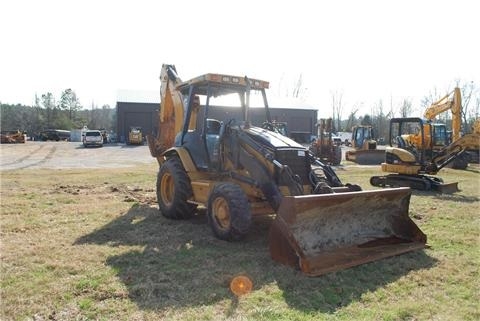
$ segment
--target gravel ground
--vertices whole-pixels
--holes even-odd
[[[24,144],[0,144],[0,170],[2,171],[29,168],[67,169],[82,168],[105,168],[130,167],[140,163],[146,164],[151,163],[156,163],[156,159],[151,157],[148,146],[132,146],[121,144],[106,144],[102,147],[90,147],[86,148],[79,142],[42,142],[28,141]]]

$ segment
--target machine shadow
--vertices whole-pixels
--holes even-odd
[[[132,149],[140,147],[145,146],[145,144],[128,144],[124,143],[126,144],[119,144],[121,148]]]
[[[91,150],[96,149],[103,148],[103,146],[89,146],[87,147],[82,144],[80,144],[74,148],[79,150],[83,149],[88,150],[93,149]],[[104,146],[106,146],[105,144]]]
[[[480,198],[476,196],[470,196],[454,194],[439,194],[437,195],[433,195],[434,198],[440,200],[452,201],[456,202],[469,203],[475,203],[480,201]]]
[[[141,308],[148,310],[208,305],[227,299],[237,302],[229,289],[230,279],[239,274],[247,274],[254,283],[254,291],[273,284],[277,284],[287,304],[295,309],[327,312],[332,313],[338,309],[360,299],[363,293],[374,290],[398,279],[410,271],[429,268],[435,264],[435,260],[428,256],[422,251],[418,251],[318,277],[308,277],[293,268],[281,265],[271,260],[268,248],[268,231],[272,218],[256,218],[251,232],[244,241],[231,243],[219,240],[214,237],[207,224],[205,215],[201,212],[192,219],[185,221],[164,219],[156,208],[141,204],[131,207],[127,213],[95,231],[76,240],[74,244],[97,244],[115,247],[128,246],[138,246],[138,248],[119,255],[110,256],[105,262],[116,271],[118,278],[127,286],[129,298]]]
[[[465,169],[464,170],[468,172],[477,173],[477,174],[480,173],[480,169],[478,164],[473,165],[472,163],[470,166]]]
[[[413,190],[412,188],[412,195],[416,195],[418,196],[432,198],[440,200],[451,201],[465,203],[475,203],[479,201],[480,201],[480,197],[476,196],[472,196],[464,195],[460,194],[461,190],[458,192],[452,194],[436,192],[437,191],[423,191]]]

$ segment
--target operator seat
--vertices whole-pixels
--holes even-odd
[[[207,148],[208,154],[211,164],[215,167],[217,166],[220,160],[220,152],[219,148],[220,140],[220,134],[222,126],[222,122],[216,119],[207,119],[206,138]]]
[[[219,120],[213,119],[207,119],[207,127],[206,131],[207,135],[219,135],[220,133],[220,129],[222,124]]]
[[[406,140],[402,136],[397,136],[395,139],[398,147],[386,147],[386,163],[391,164],[402,163],[415,164],[417,160],[417,154],[415,148],[410,144],[408,144]]]
[[[401,148],[405,149],[407,146],[406,142],[405,141],[401,136],[397,136],[396,139],[395,138],[398,147]]]

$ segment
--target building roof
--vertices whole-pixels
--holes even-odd
[[[160,104],[160,91],[136,90],[130,90],[122,89],[117,91],[117,102],[132,103],[145,103]],[[298,110],[318,110],[318,108],[313,105],[308,103],[303,100],[289,97],[279,97],[273,96],[268,98],[269,108],[295,109]],[[256,108],[258,106],[252,106],[252,108]]]
[[[121,89],[117,91],[117,102],[136,103],[155,103],[160,104],[160,91],[135,90],[131,90]]]

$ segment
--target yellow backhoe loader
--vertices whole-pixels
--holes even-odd
[[[352,146],[353,150],[346,151],[345,156],[346,160],[354,162],[361,165],[370,165],[381,164],[385,159],[385,151],[377,148],[377,142],[374,138],[372,126],[366,125],[360,125],[358,126],[354,126],[352,130]]]
[[[350,267],[425,247],[426,237],[408,216],[411,192],[409,188],[401,188],[364,191],[357,185],[343,184],[331,168],[313,157],[307,148],[284,136],[268,129],[252,126],[249,121],[250,98],[259,98],[265,107],[266,123],[270,123],[266,92],[269,82],[256,79],[220,74],[205,74],[182,83],[173,65],[163,65],[161,75],[161,103],[158,116],[159,128],[157,136],[148,135],[147,140],[152,156],[156,158],[160,166],[157,178],[157,198],[160,211],[166,218],[187,219],[194,215],[198,206],[205,207],[209,224],[216,237],[223,240],[239,240],[246,236],[254,216],[274,214],[269,236],[270,253],[274,260],[300,268],[304,273],[313,276]],[[243,119],[213,119],[209,117],[211,109],[215,108],[215,99],[231,94],[238,99]]]
[[[336,142],[333,140],[332,131],[333,128],[332,123],[332,118],[326,119],[320,119],[317,125],[317,137],[311,144],[309,149],[313,156],[318,158],[324,163],[331,165],[340,165],[342,158],[341,142]]]

